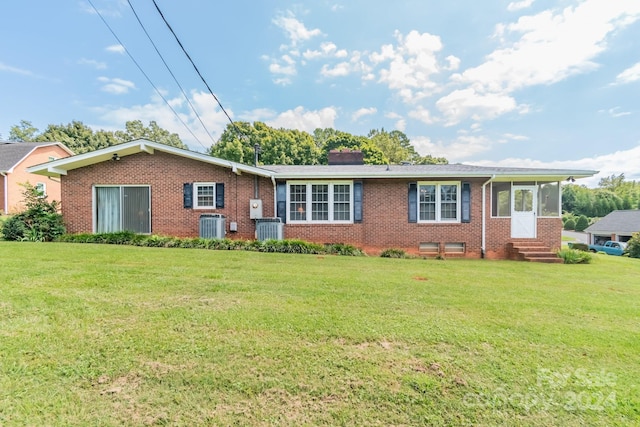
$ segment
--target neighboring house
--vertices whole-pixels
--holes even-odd
[[[45,177],[28,172],[27,167],[70,156],[74,153],[61,143],[55,142],[32,143],[28,142],[8,142],[0,141],[0,212],[6,214],[14,213],[22,209],[23,193],[24,189],[20,184],[27,182],[39,189],[46,196],[49,201],[60,200],[61,195],[59,179],[52,177]]]
[[[640,231],[640,210],[617,210],[610,213],[584,230],[588,235],[588,242],[591,244],[596,244],[610,240],[624,242],[630,240],[633,234]]]
[[[183,237],[202,234],[203,214],[225,215],[224,230],[229,238],[253,239],[256,235],[256,221],[263,217],[281,218],[285,238],[297,238],[320,243],[347,243],[375,252],[388,248],[400,248],[413,253],[454,255],[474,257],[505,258],[510,256],[509,243],[521,241],[538,241],[550,250],[560,248],[562,225],[560,203],[560,181],[592,176],[596,171],[490,167],[481,167],[457,164],[441,165],[362,165],[362,156],[344,162],[344,152],[329,154],[330,166],[249,166],[145,140],[138,140],[32,167],[30,172],[62,180],[62,211],[68,231],[72,233],[126,230]]]

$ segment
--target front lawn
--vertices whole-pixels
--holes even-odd
[[[571,265],[479,260],[413,260],[132,247],[84,244],[0,242],[0,425],[497,425],[564,426],[601,425],[630,425],[640,423],[640,322],[640,260],[596,255],[591,265]]]

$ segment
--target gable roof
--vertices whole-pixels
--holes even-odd
[[[124,143],[31,167],[28,172],[49,176],[65,175],[71,170],[110,160],[116,154],[120,157],[143,152],[153,154],[155,150],[230,169],[237,174],[242,172],[274,179],[353,179],[376,178],[399,178],[412,179],[457,177],[482,178],[507,181],[511,180],[528,181],[563,181],[569,178],[582,178],[592,176],[598,172],[589,170],[550,169],[487,167],[458,164],[440,165],[301,165],[297,166],[287,165],[268,165],[257,167],[251,166],[142,139]]]
[[[38,143],[30,142],[16,142],[0,141],[0,172],[6,173],[11,172],[14,167],[34,151],[36,148],[56,145],[62,148],[71,155],[75,154],[63,144],[58,142],[42,142]]]
[[[260,176],[272,177],[272,173],[267,170],[219,158],[208,155],[178,148],[144,139],[138,139],[132,141],[77,155],[33,166],[27,169],[29,172],[46,176],[57,177],[61,175],[66,175],[69,170],[76,169],[110,160],[116,155],[122,157],[143,152],[153,154],[156,150],[162,152],[168,153],[182,157],[231,169],[233,172],[238,173],[244,172]]]
[[[630,233],[640,232],[640,210],[617,210],[610,213],[595,223],[585,229],[586,232],[595,233],[605,233],[609,234]]]

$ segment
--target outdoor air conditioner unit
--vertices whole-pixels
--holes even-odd
[[[199,238],[216,238],[221,239],[225,237],[226,233],[226,223],[225,216],[220,214],[203,214],[200,216],[199,227]]]
[[[281,222],[280,218],[262,218],[256,220],[256,236],[258,241],[271,240],[283,240],[283,228],[284,224]]]

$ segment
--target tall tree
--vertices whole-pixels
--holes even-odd
[[[179,148],[186,149],[188,148],[181,140],[178,134],[169,132],[169,131],[158,126],[157,121],[150,121],[148,127],[145,127],[141,120],[135,120],[133,121],[127,121],[125,124],[126,131],[116,131],[115,134],[116,138],[121,142],[127,142],[133,140],[142,138],[167,145]]]
[[[130,121],[125,124],[126,130],[116,132],[101,130],[96,131],[79,121],[73,121],[65,125],[61,124],[57,125],[51,124],[41,133],[28,121],[22,119],[21,124],[11,127],[10,140],[15,141],[30,142],[28,141],[43,142],[55,141],[63,143],[77,154],[83,153],[129,141],[138,138],[146,138],[161,143],[181,148],[188,148],[182,142],[177,134],[173,134],[158,126],[155,121],[150,122],[149,127],[145,127],[140,120]]]
[[[306,132],[296,130],[274,129],[261,122],[250,123],[246,122],[236,122],[234,126],[229,124],[216,144],[212,145],[209,152],[212,156],[219,157],[251,165],[254,161],[254,145],[259,144],[261,153],[258,161],[262,164],[278,164],[291,165],[316,164],[320,156],[320,152],[311,136]]]
[[[390,163],[397,164],[404,162],[413,162],[420,157],[406,135],[400,131],[396,130],[389,132],[385,131],[384,128],[380,130],[374,129],[369,132],[368,137],[374,145],[381,150]]]
[[[19,125],[15,125],[10,128],[9,141],[30,142],[34,141],[38,133],[38,129],[34,127],[30,121],[21,120]]]

